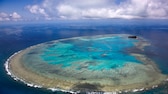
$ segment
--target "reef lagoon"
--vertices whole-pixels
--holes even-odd
[[[168,40],[168,24],[166,20],[126,20],[114,19],[112,20],[79,21],[64,21],[49,23],[35,23],[25,24],[21,23],[15,24],[1,24],[0,27],[0,76],[0,94],[54,94],[83,93],[97,93],[104,94],[102,93],[139,94],[168,94],[168,77],[167,79],[168,71],[167,69],[168,65],[168,49],[167,51],[168,43],[166,40]],[[136,35],[137,39],[127,38],[131,35]]]
[[[9,74],[15,79],[22,81],[27,84],[31,84],[36,87],[41,87],[51,89],[58,89],[69,92],[109,92],[114,93],[114,92],[118,93],[128,91],[138,91],[146,89],[152,88],[161,84],[167,79],[167,75],[162,74],[157,66],[154,61],[153,61],[142,53],[145,51],[144,48],[151,45],[144,39],[140,37],[136,39],[130,38],[128,34],[111,34],[107,35],[87,36],[64,39],[57,40],[39,44],[34,46],[32,46],[18,52],[10,57],[6,64],[6,68]],[[134,52],[136,48],[136,52]]]

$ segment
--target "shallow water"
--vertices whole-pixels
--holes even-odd
[[[167,66],[168,68],[168,62],[167,58],[168,54],[167,55],[168,42],[162,40],[167,40],[168,32],[167,34],[168,29],[168,25],[167,25],[166,21],[139,21],[135,20],[131,21],[131,20],[127,21],[123,20],[125,21],[110,21],[99,24],[94,24],[83,23],[80,25],[75,24],[75,23],[70,26],[69,24],[57,24],[59,23],[54,24],[46,25],[48,24],[42,25],[1,25],[0,28],[1,28],[0,33],[0,45],[1,51],[0,49],[1,67],[2,67],[0,71],[1,72],[0,77],[1,75],[0,81],[1,85],[0,86],[0,93],[3,94],[35,94],[39,93],[42,94],[54,94],[50,91],[48,91],[44,89],[40,89],[30,88],[21,83],[16,82],[8,76],[7,76],[3,66],[7,58],[15,52],[30,46],[33,45],[44,42],[57,39],[63,38],[80,36],[93,35],[107,34],[126,33],[141,36],[148,40],[149,41],[153,44],[153,47],[147,48],[149,47],[145,48],[150,50],[144,53],[146,54],[151,58],[155,60],[158,66],[159,66],[163,73],[168,73]],[[158,88],[146,91],[134,93],[137,94],[156,94],[154,93],[162,94],[166,94],[168,93],[167,84]],[[61,93],[59,92],[54,92],[57,93]],[[118,22],[117,24],[115,23]]]
[[[125,52],[124,54],[124,49],[128,48],[133,47],[133,43],[137,40],[130,39],[130,40],[126,37],[118,37],[117,35],[109,38],[107,36],[107,38],[102,36],[104,39],[97,38],[97,39],[93,37],[93,39],[87,38],[88,39],[84,38],[82,40],[82,36],[81,38],[65,40],[51,44],[44,50],[41,56],[41,59],[50,64],[57,65],[61,64],[62,68],[64,68],[74,66],[74,64],[75,62],[79,62],[83,60],[85,61],[83,65],[88,65],[84,67],[86,67],[90,70],[97,70],[108,69],[106,70],[113,68],[123,67],[125,62],[138,62],[132,55],[128,56]],[[75,69],[80,69],[83,67],[80,65],[75,64],[78,67]],[[48,45],[46,44],[45,44],[43,45]]]
[[[136,48],[139,50],[143,50],[143,47],[142,49],[138,49],[135,45],[144,40],[132,39],[127,38],[131,35],[121,34],[117,34],[119,35],[108,35],[80,37],[73,38],[60,40],[53,41],[34,46],[23,55],[21,60],[22,60],[23,65],[28,69],[32,70],[37,73],[47,77],[57,78],[56,74],[63,77],[63,79],[70,80],[67,78],[71,75],[73,75],[72,79],[77,79],[75,80],[81,79],[81,78],[86,80],[89,79],[95,79],[101,78],[101,79],[110,77],[109,74],[112,74],[112,78],[115,76],[120,75],[116,73],[119,71],[123,71],[120,69],[122,69],[126,71],[132,70],[132,71],[136,70],[131,67],[132,66],[136,66],[130,64],[136,63],[142,64],[142,62],[141,61],[136,59],[136,57],[127,52],[128,48],[130,50]],[[129,63],[131,69],[126,68],[124,67],[129,66]],[[129,73],[125,73],[124,75],[129,75],[130,71]],[[94,75],[96,76],[90,76],[92,75],[90,74]],[[143,45],[143,43],[140,44]],[[123,74],[123,72],[122,73],[119,74]],[[140,53],[135,53],[138,54]],[[97,77],[99,78],[94,78]]]

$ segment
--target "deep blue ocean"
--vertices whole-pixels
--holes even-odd
[[[15,81],[9,76],[6,73],[4,65],[5,61],[14,53],[18,51],[26,48],[30,46],[49,41],[58,39],[74,37],[85,36],[99,35],[106,34],[130,34],[145,38],[148,41],[153,45],[150,48],[146,47],[146,53],[150,58],[154,60],[163,73],[168,74],[168,20],[146,20],[127,20],[115,19],[111,19],[109,20],[95,20],[69,21],[44,22],[38,23],[33,22],[31,23],[20,23],[0,23],[0,94],[65,94],[67,93],[59,92],[53,92],[49,90],[30,87],[27,86],[21,82],[17,82]],[[126,94],[168,94],[168,82],[157,88],[145,91],[138,92],[132,93],[130,92]]]

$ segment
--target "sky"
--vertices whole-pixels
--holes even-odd
[[[168,19],[168,0],[0,0],[0,22],[11,21],[31,21],[52,20],[57,20],[62,19],[66,20],[77,19],[111,19],[115,18],[130,19]]]

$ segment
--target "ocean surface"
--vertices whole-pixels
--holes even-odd
[[[75,37],[84,36],[102,35],[107,34],[130,34],[139,36],[144,38],[152,44],[151,48],[146,47],[146,54],[153,60],[154,60],[160,69],[164,74],[168,74],[168,20],[126,20],[116,19],[113,19],[109,20],[93,20],[87,21],[89,20],[77,21],[59,21],[55,22],[35,23],[21,23],[13,24],[15,23],[6,24],[8,23],[0,24],[0,94],[67,94],[64,92],[53,92],[49,90],[30,87],[27,86],[21,82],[18,82],[6,74],[4,64],[9,57],[13,54],[18,51],[26,48],[30,46],[45,42],[59,39]],[[168,82],[156,88],[150,90],[137,92],[122,93],[125,94],[168,94]]]

